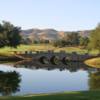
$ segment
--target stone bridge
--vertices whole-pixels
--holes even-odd
[[[84,62],[85,60],[97,57],[100,57],[100,55],[91,55],[87,53],[83,54],[79,54],[75,52],[69,53],[64,52],[66,51],[55,52],[51,51],[43,52],[44,51],[38,52],[40,51],[36,52],[26,51],[25,52],[15,53],[15,56],[24,59],[22,60],[30,59],[34,61],[41,61],[39,62],[46,64],[47,63],[60,64],[58,63],[62,62],[66,64],[66,62],[70,61],[79,62]]]

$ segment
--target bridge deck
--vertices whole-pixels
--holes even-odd
[[[30,53],[26,52],[25,53],[15,54],[15,56],[23,59],[23,60],[28,59],[32,59],[37,60],[41,58],[41,57],[45,57],[50,60],[53,56],[56,56],[60,58],[61,59],[63,59],[65,57],[71,61],[84,61],[91,58],[100,57],[100,55],[90,55],[86,53],[87,54],[81,55],[83,54],[78,54],[75,52],[71,53],[71,54],[63,52],[58,53],[52,52],[39,52],[35,53],[29,52]]]

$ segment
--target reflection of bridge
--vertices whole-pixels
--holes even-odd
[[[49,63],[58,64],[61,62],[65,63],[66,65],[66,62],[71,61],[75,61],[82,62],[86,60],[91,58],[100,57],[100,55],[92,55],[85,53],[87,54],[77,54],[76,52],[70,53],[70,54],[63,51],[59,52],[60,53],[56,52],[48,51],[49,52],[45,52],[41,51],[43,52],[38,52],[34,53],[30,51],[31,52],[27,52],[27,51],[23,53],[22,52],[18,53],[15,53],[15,56],[18,58],[20,58],[24,60],[30,59],[34,61],[38,61],[38,60],[43,63],[45,64]]]
[[[68,62],[67,65],[60,63],[59,65],[49,64],[43,64],[37,61],[33,62],[35,61],[28,60],[25,60],[21,61],[14,63],[14,67],[19,68],[26,68],[36,70],[40,69],[49,70],[53,70],[57,69],[61,71],[65,70],[69,70],[71,72],[75,72],[81,69],[82,70],[87,70],[90,68],[88,66],[81,62]]]

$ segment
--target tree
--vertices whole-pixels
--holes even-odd
[[[10,23],[8,22],[3,21],[3,23],[4,33],[2,34],[6,34],[6,37],[8,41],[8,44],[6,45],[13,47],[17,47],[18,44],[19,46],[21,39],[20,33],[21,31],[20,27],[16,27]]]
[[[89,42],[89,38],[87,37],[80,37],[80,46],[83,46],[85,49],[87,47]]]
[[[99,50],[99,54],[100,52],[100,24],[96,27],[97,28],[93,30],[90,35],[90,42],[88,46],[90,48]]]
[[[62,39],[61,40],[57,40],[53,42],[53,46],[58,47],[65,47],[66,45],[66,41]]]
[[[20,73],[14,72],[16,71],[10,72],[4,72],[0,71],[0,93],[3,95],[12,95],[10,94],[15,93],[19,91],[20,91],[20,86],[21,78],[19,74]]]
[[[5,39],[6,41],[5,36],[3,33],[4,30],[2,24],[0,24],[0,47],[3,47],[5,44]]]
[[[54,41],[53,45],[57,47],[61,47],[70,46],[78,46],[80,42],[80,37],[78,33],[74,32],[70,33],[68,33],[65,37],[59,40],[55,41]]]
[[[19,27],[14,26],[14,25],[9,22],[3,21],[1,25],[0,23],[0,47],[7,46],[16,47],[20,44],[21,38],[20,31],[21,33],[21,28]]]
[[[65,38],[65,40],[67,44],[75,46],[79,45],[79,40],[80,36],[79,35],[77,32],[73,32],[68,34],[67,34]]]

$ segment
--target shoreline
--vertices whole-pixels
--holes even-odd
[[[66,91],[64,92],[57,93],[47,94],[49,93],[45,94],[40,94],[36,95],[32,94],[20,96],[2,96],[1,95],[0,100],[4,100],[2,99],[7,100],[15,100],[13,99],[18,100],[100,100],[97,98],[100,98],[100,91],[98,90],[96,91],[81,91],[67,92]]]
[[[85,64],[90,66],[91,67],[96,68],[100,68],[100,57],[96,57],[98,58],[89,59],[84,62]]]
[[[14,56],[0,56],[0,61],[16,61],[21,60],[21,59]]]

